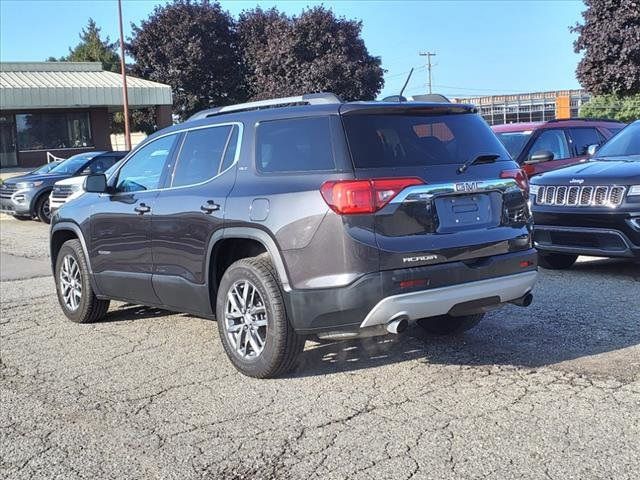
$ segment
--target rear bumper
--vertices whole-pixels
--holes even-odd
[[[404,312],[411,320],[444,314],[464,312],[465,304],[472,303],[468,308],[474,308],[481,304],[495,306],[521,297],[531,290],[537,273],[537,254],[534,248],[518,252],[481,258],[470,261],[460,261],[422,267],[383,271],[366,275],[345,287],[301,290],[295,289],[285,293],[288,314],[296,331],[305,334],[342,330],[351,331],[386,323],[395,315]],[[422,281],[421,286],[405,288],[400,284],[417,280]]]
[[[531,291],[536,281],[537,271],[529,271],[507,276],[446,287],[397,295],[385,298],[375,305],[359,327],[363,328],[387,324],[393,319],[401,316],[410,320],[448,314],[457,306],[484,300],[492,300],[487,304],[496,306],[522,297]]]

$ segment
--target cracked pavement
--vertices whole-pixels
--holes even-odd
[[[40,270],[34,275],[7,276],[0,285],[0,477],[8,478],[317,479],[444,479],[449,478],[636,479],[640,474],[640,266],[617,261],[582,261],[569,272],[541,271],[533,305],[527,309],[511,306],[491,314],[477,328],[458,338],[428,338],[415,327],[403,336],[328,343],[308,342],[298,369],[286,378],[264,381],[241,376],[226,359],[213,321],[115,302],[104,322],[82,326],[67,321],[58,307],[52,277]],[[0,220],[0,249],[3,254],[43,261],[47,259],[47,227],[37,222],[19,222],[3,216]]]

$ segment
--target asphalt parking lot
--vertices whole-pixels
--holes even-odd
[[[67,321],[58,307],[48,263],[47,226],[34,222],[22,222],[0,216],[0,478],[84,478],[241,479],[350,478],[359,479],[458,478],[637,479],[640,472],[640,266],[616,261],[581,261],[569,272],[542,271],[531,308],[509,307],[491,314],[484,323],[459,339],[428,338],[415,329],[402,336],[323,344],[308,342],[299,369],[287,378],[266,381],[246,378],[235,371],[225,357],[213,321],[114,302],[106,321],[91,325],[78,325]]]

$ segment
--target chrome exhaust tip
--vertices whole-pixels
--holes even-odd
[[[407,329],[409,323],[408,321],[408,317],[402,316],[391,320],[386,326],[387,331],[392,334],[399,334],[403,332]]]
[[[521,307],[526,307],[530,306],[533,300],[533,295],[530,293],[528,293],[523,296],[519,298],[509,301],[511,302],[508,302]]]

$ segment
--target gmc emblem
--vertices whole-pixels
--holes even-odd
[[[456,183],[455,186],[455,191],[458,192],[469,192],[478,190],[480,187],[482,182],[476,182],[478,181],[474,182],[464,182]]]

